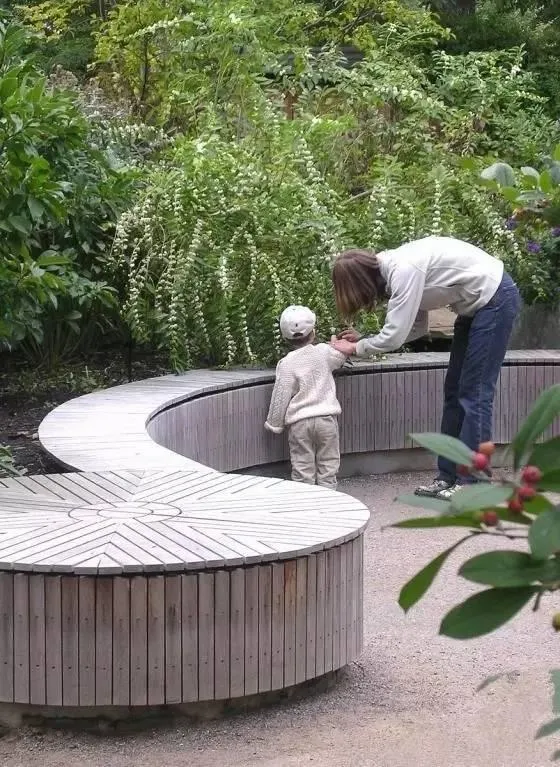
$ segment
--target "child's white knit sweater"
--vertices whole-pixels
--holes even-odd
[[[310,344],[290,352],[278,363],[276,370],[276,379],[265,428],[279,435],[287,426],[306,418],[339,415],[342,410],[337,399],[333,371],[344,364],[346,357],[327,344],[322,343],[316,345]]]

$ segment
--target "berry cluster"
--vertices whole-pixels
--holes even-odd
[[[508,503],[508,508],[510,512],[517,514],[523,511],[525,502],[537,494],[537,485],[541,479],[542,473],[537,466],[525,466],[521,473],[521,483]],[[478,451],[473,454],[471,466],[460,466],[459,471],[463,474],[469,474],[473,472],[481,472],[489,475],[490,469],[490,460],[496,448],[493,442],[486,442],[479,445]],[[491,527],[496,526],[499,520],[497,512],[493,510],[487,510],[482,515],[480,520],[487,526]]]

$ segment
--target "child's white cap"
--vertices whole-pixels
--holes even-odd
[[[303,306],[294,305],[286,308],[282,313],[280,320],[280,330],[283,337],[288,340],[292,340],[309,336],[311,332],[315,329],[316,317],[314,313],[307,307]]]

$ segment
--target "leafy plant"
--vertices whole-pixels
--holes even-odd
[[[19,476],[25,473],[25,471],[16,466],[11,450],[7,445],[0,444],[0,477]]]
[[[3,311],[0,320],[0,346],[14,348],[27,339],[40,347],[46,324],[52,316],[57,323],[61,316],[66,324],[70,319],[77,330],[86,296],[95,296],[108,307],[113,293],[99,276],[99,258],[104,254],[114,220],[130,193],[130,176],[113,167],[107,154],[89,146],[90,135],[87,121],[69,95],[58,90],[48,91],[44,77],[21,55],[27,36],[17,25],[0,24],[0,169],[2,180],[0,188],[0,301]]]
[[[526,299],[531,303],[536,301],[553,305],[557,305],[560,282],[560,144],[549,157],[544,156],[542,169],[538,170],[531,166],[523,166],[517,172],[506,162],[496,162],[482,171],[482,180],[491,189],[504,198],[510,209],[510,216],[507,221],[507,228],[514,233],[518,243],[525,255],[513,265],[513,272]]]
[[[463,640],[491,633],[513,618],[530,602],[537,611],[545,597],[560,589],[560,508],[546,493],[560,491],[560,438],[554,437],[540,441],[560,414],[560,385],[555,385],[541,394],[509,448],[515,475],[489,479],[486,473],[494,446],[490,443],[482,444],[476,454],[455,438],[437,434],[410,435],[419,445],[458,464],[463,471],[472,473],[478,481],[461,489],[449,501],[402,495],[400,502],[437,512],[432,516],[405,520],[392,526],[401,529],[433,529],[439,527],[457,527],[465,533],[458,542],[440,554],[404,585],[400,593],[399,603],[406,612],[422,599],[451,553],[475,537],[489,535],[525,543],[527,551],[499,549],[481,554],[464,561],[457,572],[461,577],[484,588],[450,610],[441,621],[439,634]],[[560,718],[540,728],[538,737],[560,730]],[[556,701],[560,691],[560,674],[556,670],[552,674]],[[553,627],[560,631],[560,612],[551,617]]]

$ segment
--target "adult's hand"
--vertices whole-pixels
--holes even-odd
[[[347,328],[337,335],[337,339],[342,339],[350,342],[356,344],[360,339],[360,334],[353,328]]]
[[[344,339],[338,339],[334,336],[332,336],[330,344],[335,350],[342,353],[347,357],[354,355],[356,350],[356,343],[354,343]]]

